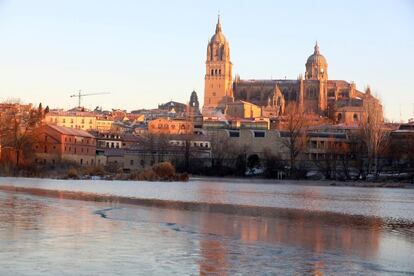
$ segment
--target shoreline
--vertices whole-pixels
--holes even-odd
[[[316,211],[300,209],[263,206],[245,205],[225,203],[216,203],[170,200],[147,198],[130,197],[74,191],[19,187],[10,185],[0,185],[0,191],[4,192],[29,194],[36,196],[73,200],[130,205],[154,208],[171,209],[183,211],[216,213],[241,216],[276,218],[299,220],[303,222],[313,222],[328,224],[336,224],[363,226],[374,226],[383,229],[406,229],[409,235],[414,235],[414,221],[389,218],[384,218],[354,214],[347,214],[329,211]]]
[[[226,177],[204,176],[197,175],[192,177],[190,174],[187,181],[177,181],[185,183],[189,181],[198,181],[221,182],[237,184],[255,184],[278,185],[291,185],[314,186],[348,187],[369,188],[387,188],[414,189],[414,183],[404,182],[396,182],[386,181],[382,182],[362,181],[349,181],[327,180],[314,180],[300,179],[296,180],[292,179],[284,179],[280,180],[274,179],[251,177],[234,177],[230,176]],[[128,182],[135,181],[140,181],[155,182],[150,180],[117,179],[101,177],[95,178],[92,176],[85,178],[71,179],[73,178],[47,177],[14,176],[4,176],[0,175],[0,178],[11,178],[36,179],[59,180],[63,180],[80,181],[84,180],[107,181],[124,181]],[[159,182],[174,182],[176,181],[162,180],[155,180]]]
[[[239,184],[257,184],[292,185],[315,186],[321,186],[344,187],[373,188],[395,188],[410,189],[414,189],[414,184],[406,182],[381,182],[359,181],[349,181],[327,180],[309,180],[303,179],[299,180],[287,179],[279,180],[275,179],[257,178],[224,177],[193,176],[189,176],[191,181],[202,181],[219,182],[223,182]]]

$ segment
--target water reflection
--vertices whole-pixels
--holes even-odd
[[[400,273],[414,271],[414,264],[405,256],[414,251],[414,242],[410,233],[390,231],[381,226],[378,219],[366,218],[364,224],[355,225],[352,220],[345,219],[341,224],[332,223],[331,217],[310,217],[305,214],[289,218],[266,218],[228,215],[215,213],[182,211],[169,209],[145,208],[135,206],[93,203],[71,200],[45,198],[27,195],[0,192],[0,275],[21,274],[59,274],[63,271],[67,274],[101,275],[106,274],[175,275],[223,275],[246,274],[314,275]],[[398,249],[389,253],[389,249],[398,245]]]
[[[313,221],[303,217],[293,221],[284,219],[257,218],[245,217],[232,217],[216,214],[205,214],[201,216],[201,232],[210,235],[205,235],[200,245],[201,254],[202,259],[200,263],[200,275],[206,275],[209,273],[222,273],[228,270],[229,249],[226,245],[226,240],[211,239],[211,234],[239,239],[245,243],[263,243],[311,249],[314,255],[323,255],[324,253],[337,252],[351,256],[355,255],[365,259],[375,259],[378,255],[379,244],[381,239],[381,228],[377,224],[377,220],[368,221],[367,225],[363,227],[357,227],[354,225],[348,225],[334,226],[318,221]],[[322,260],[313,261],[309,260],[306,264],[306,272],[312,275],[322,275],[325,268],[325,262]],[[305,260],[309,258],[309,252],[303,250],[303,255],[295,256]]]

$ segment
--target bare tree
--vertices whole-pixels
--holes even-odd
[[[366,146],[367,152],[367,173],[373,173],[376,177],[378,174],[379,163],[378,163],[380,154],[385,150],[386,146],[385,144],[388,139],[389,132],[384,127],[383,122],[382,107],[379,101],[373,98],[370,98],[364,101],[364,115],[361,121],[362,138]]]
[[[169,136],[164,134],[157,134],[147,133],[147,134],[143,136],[143,146],[146,154],[148,154],[149,153],[151,161],[151,165],[152,165],[157,162],[161,162],[164,161],[165,156],[168,150],[169,144]]]
[[[235,146],[232,142],[230,137],[226,136],[224,132],[220,131],[214,131],[209,134],[211,140],[212,158],[212,167],[220,168],[221,167],[225,164],[227,160],[234,158],[235,149]]]
[[[296,171],[296,165],[297,157],[305,150],[307,142],[306,141],[306,129],[307,125],[306,118],[305,114],[303,110],[298,104],[292,102],[287,105],[285,112],[285,133],[286,137],[281,142],[288,148],[289,154],[289,159],[291,176]]]
[[[22,159],[27,159],[32,152],[32,148],[36,138],[36,131],[41,124],[44,116],[44,111],[41,105],[41,103],[37,109],[32,108],[30,105],[23,105],[18,102],[8,102],[2,104],[2,109],[0,113],[0,141],[3,153],[8,151],[9,155],[7,158],[11,160],[4,160],[12,163],[12,160],[17,168],[21,165]]]
[[[324,141],[324,154],[320,154],[318,159],[312,161],[324,174],[327,179],[337,179],[341,171],[339,169],[342,167],[345,178],[349,178],[349,148],[348,144],[343,141],[337,141],[334,137],[330,137]]]

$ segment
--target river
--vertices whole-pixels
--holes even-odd
[[[226,181],[193,180],[187,183],[171,182],[78,181],[12,178],[0,178],[0,275],[248,275],[414,275],[414,189],[361,188],[259,183],[234,183]],[[46,197],[27,193],[1,190],[1,186],[7,186],[116,195],[121,197],[161,199],[196,203],[223,204],[280,210],[295,210],[294,215],[249,216],[215,212],[196,211],[121,204],[117,202],[97,202]],[[315,212],[321,213],[318,217],[310,216]],[[355,216],[360,219],[348,219]]]

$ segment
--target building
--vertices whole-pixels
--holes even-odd
[[[410,170],[414,172],[414,121],[412,121],[407,123],[401,124],[397,130],[393,130],[390,134],[391,142],[391,155],[394,155],[395,158],[398,159],[401,164],[407,165]]]
[[[180,134],[192,134],[194,129],[194,125],[191,121],[183,119],[158,118],[158,119],[153,120],[148,123],[148,132],[151,134],[157,134],[157,135],[161,134],[165,135]]]
[[[262,111],[261,107],[249,102],[239,100],[226,104],[226,107],[225,112],[228,116],[232,117],[241,118],[250,118],[248,119],[260,118],[262,115]]]
[[[189,120],[193,122],[195,128],[201,128],[203,124],[203,119],[200,109],[197,93],[194,91],[192,91],[188,107],[188,116]]]
[[[137,136],[129,133],[109,132],[92,132],[90,133],[96,137],[96,142],[98,150],[99,149],[119,149],[132,148],[136,147],[140,140]]]
[[[283,143],[283,138],[280,132],[276,130],[239,128],[237,129],[225,129],[217,128],[215,129],[211,128],[206,130],[206,134],[212,141],[213,152],[217,153],[215,147],[221,148],[216,143],[229,145],[229,151],[234,150],[237,155],[245,152],[247,156],[253,155],[257,155],[261,158],[264,158],[266,154],[277,156],[283,159],[288,159],[288,153],[287,149]]]
[[[185,104],[173,101],[169,101],[169,102],[162,104],[158,105],[158,109],[161,110],[174,113],[180,113],[178,114],[185,113],[187,110],[187,105]]]
[[[53,164],[61,162],[72,162],[86,166],[93,166],[97,164],[96,159],[96,140],[94,136],[83,130],[63,127],[52,124],[46,124],[39,128],[36,141],[33,149],[35,153],[35,162],[45,164]]]
[[[215,33],[210,40],[207,47],[204,99],[203,115],[207,116],[218,110],[230,115],[234,115],[234,110],[244,108],[244,112],[239,111],[235,113],[248,119],[257,113],[249,112],[250,107],[245,103],[249,103],[261,109],[261,117],[275,117],[283,115],[288,104],[293,103],[299,105],[306,114],[317,114],[321,116],[328,116],[330,110],[337,110],[336,119],[342,123],[352,123],[360,117],[366,101],[377,101],[380,106],[379,101],[371,95],[369,90],[362,92],[356,89],[355,83],[342,80],[332,80],[328,78],[328,63],[326,59],[321,53],[318,43],[315,44],[313,53],[308,58],[305,65],[305,77],[300,76],[296,79],[259,79],[245,80],[236,75],[233,82],[232,73],[232,63],[230,59],[230,49],[229,44],[222,31],[221,23],[219,17]]]
[[[53,110],[46,114],[45,117],[44,122],[48,124],[53,124],[58,126],[78,129],[85,130],[93,130],[97,129],[97,119],[95,114],[91,112],[85,111],[71,111]]]
[[[229,44],[222,31],[220,17],[218,19],[215,32],[208,44],[207,51],[204,96],[204,110],[207,110],[219,108],[224,109],[227,103],[233,101],[232,76],[232,64],[230,60],[230,49]]]

